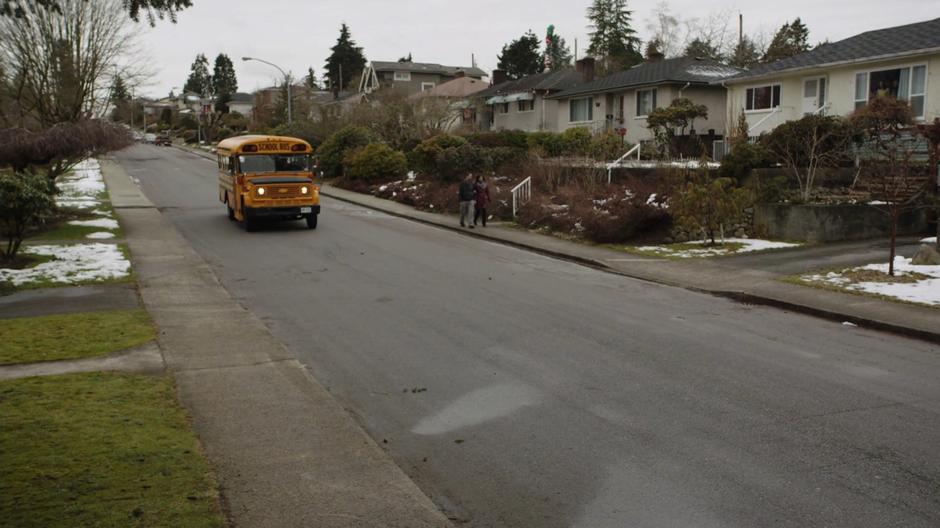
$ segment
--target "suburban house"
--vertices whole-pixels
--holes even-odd
[[[489,84],[484,80],[463,76],[457,78],[438,85],[430,90],[417,93],[410,96],[413,100],[429,102],[433,101],[442,105],[446,105],[450,112],[450,120],[447,124],[447,130],[453,130],[459,128],[477,129],[477,109],[471,102],[474,95],[489,88]]]
[[[867,32],[836,42],[822,45],[810,51],[758,67],[721,81],[727,88],[727,105],[731,119],[728,124],[733,127],[733,118],[744,112],[750,128],[750,137],[768,132],[786,121],[798,119],[807,114],[848,115],[876,95],[890,95],[909,102],[917,119],[930,121],[940,115],[940,18],[933,20]]]
[[[372,61],[363,71],[359,89],[361,94],[370,94],[382,90],[406,96],[410,96],[418,92],[428,91],[445,82],[464,76],[480,80],[487,76],[484,71],[476,67],[466,67],[448,66],[431,63],[399,62]]]
[[[557,131],[559,127],[558,118],[559,114],[558,101],[546,99],[551,95],[593,80],[594,70],[594,59],[589,58],[578,61],[576,67],[530,75],[516,80],[505,80],[505,72],[498,70],[493,72],[493,86],[476,94],[478,112],[480,113],[480,128],[487,130]]]
[[[547,97],[557,102],[557,119],[559,131],[576,127],[586,127],[595,132],[619,129],[629,143],[652,140],[654,134],[646,127],[646,118],[652,110],[669,105],[676,98],[685,97],[708,108],[708,117],[694,122],[695,133],[714,136],[724,134],[727,122],[727,96],[724,88],[714,81],[739,74],[741,70],[711,60],[692,57],[680,57],[646,62],[625,70],[562,91]]]
[[[242,92],[238,92],[233,94],[231,99],[228,103],[229,112],[235,112],[247,117],[251,116],[254,105],[254,96],[251,94]]]

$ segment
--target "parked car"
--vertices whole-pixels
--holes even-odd
[[[169,134],[159,134],[155,139],[154,144],[158,146],[172,146],[172,140]]]
[[[155,144],[157,138],[156,134],[152,133],[148,133],[144,134],[144,142],[150,144]]]

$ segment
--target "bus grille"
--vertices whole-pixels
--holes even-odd
[[[272,199],[291,199],[310,196],[301,194],[301,186],[271,185],[266,185],[265,187],[267,191],[265,198]]]

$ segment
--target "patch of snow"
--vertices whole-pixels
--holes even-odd
[[[674,249],[671,245],[643,246],[637,247],[636,250],[667,256],[681,258],[698,258],[720,256],[778,249],[797,247],[801,244],[756,239],[734,238],[725,238],[724,243],[741,244],[741,248],[735,250],[725,247],[707,247],[705,242],[691,242],[703,245],[701,249],[696,248],[690,249]]]
[[[111,239],[115,237],[115,234],[110,232],[104,231],[96,232],[91,233],[86,236],[87,239]]]
[[[69,222],[70,225],[92,227],[107,229],[118,229],[119,225],[116,220],[109,218],[97,218],[99,219],[85,220],[74,220]]]
[[[381,185],[378,190],[381,192],[383,192],[388,189],[388,185]]]
[[[96,200],[80,199],[75,199],[59,196],[56,199],[57,207],[77,209],[82,210],[94,208],[100,205],[100,201]]]
[[[656,202],[657,194],[655,193],[651,193],[653,194],[650,194],[646,202],[647,205],[651,205],[655,203]]]
[[[929,278],[907,283],[875,282],[860,282],[852,283],[849,278],[843,277],[841,273],[831,272],[824,276],[816,275],[809,275],[801,277],[804,281],[828,283],[845,289],[881,295],[905,301],[934,306],[940,306],[940,266],[932,266],[912,265],[909,258],[898,256],[895,260],[895,269],[896,275],[907,275],[916,272]],[[888,263],[879,263],[856,268],[856,270],[875,270],[886,274],[888,269]]]
[[[55,257],[50,261],[41,263],[31,268],[21,269],[0,269],[0,280],[10,281],[17,286],[29,283],[45,281],[68,284],[81,282],[96,281],[126,277],[130,273],[131,264],[116,245],[103,243],[89,243],[87,244],[61,245],[38,245],[24,247],[21,251],[25,254]]]
[[[416,175],[414,171],[409,171],[407,174],[407,181],[413,181],[416,179]]]
[[[96,209],[92,211],[90,211],[94,214],[100,216],[108,217],[112,217],[112,213],[109,211],[101,209]]]
[[[685,69],[687,73],[691,75],[716,79],[733,76],[739,73],[739,70],[730,67],[698,65],[692,65]]]
[[[921,243],[930,244],[936,244],[937,242],[937,237],[929,237],[921,240]]]
[[[59,194],[56,198],[57,206],[78,209],[90,209],[98,206],[100,202],[98,195],[106,190],[100,170],[100,165],[97,160],[92,158],[79,163],[68,173],[59,177],[57,183]]]
[[[868,201],[868,205],[887,205],[887,202],[878,200]]]
[[[852,327],[856,327],[859,325],[849,322],[850,321],[845,321],[841,324],[844,326]]]

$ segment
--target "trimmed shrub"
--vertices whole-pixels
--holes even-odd
[[[589,154],[592,158],[603,161],[613,161],[620,157],[629,147],[620,135],[611,131],[592,136],[589,147]]]
[[[441,179],[447,181],[455,181],[470,173],[484,171],[487,165],[486,160],[480,148],[470,144],[466,144],[458,147],[443,149],[437,157],[435,173]]]
[[[754,168],[763,168],[772,166],[773,162],[773,154],[765,147],[759,143],[738,142],[733,148],[732,152],[726,155],[722,160],[720,168],[718,170],[718,176],[731,178],[740,184],[746,179]]]
[[[467,140],[472,144],[484,148],[495,148],[504,147],[520,149],[527,149],[529,146],[528,138],[530,134],[519,130],[501,130],[499,131],[483,132],[472,134],[466,136]]]
[[[592,134],[587,128],[581,127],[567,129],[561,135],[563,155],[582,156],[588,154],[592,139]]]
[[[584,237],[596,243],[607,244],[622,243],[669,224],[671,220],[668,212],[661,208],[635,201],[623,201],[613,207],[610,214],[590,214],[585,217],[582,222]]]
[[[554,132],[538,132],[530,133],[528,137],[528,145],[529,149],[538,155],[544,157],[555,157],[563,155],[565,146],[561,135]]]
[[[397,178],[401,177],[407,172],[407,161],[405,156],[402,152],[394,150],[382,143],[373,143],[349,152],[344,159],[345,175],[351,179],[356,179],[368,181]]]
[[[324,141],[317,152],[320,158],[320,166],[327,177],[339,176],[343,174],[345,157],[350,151],[373,143],[376,139],[373,133],[364,127],[354,126],[348,126],[341,129]]]

